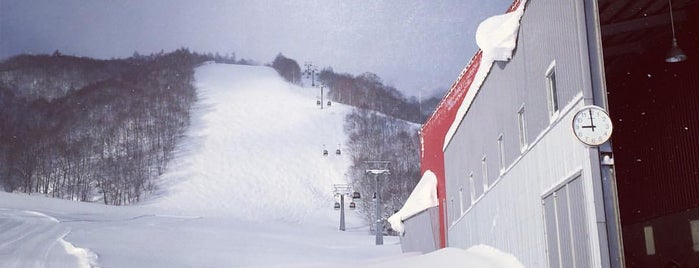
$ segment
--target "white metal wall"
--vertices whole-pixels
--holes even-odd
[[[602,267],[599,237],[605,235],[604,230],[599,230],[597,221],[604,218],[604,212],[595,206],[595,185],[592,181],[594,165],[590,162],[594,151],[576,140],[571,131],[571,122],[574,112],[592,101],[589,96],[583,97],[584,87],[589,84],[587,57],[586,23],[581,1],[529,0],[522,21],[518,45],[512,60],[506,63],[496,63],[445,152],[448,246],[467,248],[479,244],[486,244],[513,254],[527,267],[548,267],[543,199],[563,188],[568,195],[568,183],[575,181],[573,194],[560,204],[568,209],[575,208],[580,213],[567,217],[566,230],[576,239],[587,239],[576,248],[564,250],[573,252],[585,260],[566,259],[566,264],[577,263],[581,266]],[[553,62],[555,66],[560,109],[554,116],[550,115],[547,104],[545,71]],[[524,107],[526,145],[523,149],[519,143],[518,112]],[[497,146],[500,135],[504,144],[502,150]],[[501,153],[505,167],[502,171],[499,163]]]
[[[466,248],[479,244],[489,245],[513,254],[527,267],[547,267],[546,242],[544,216],[542,202],[552,191],[561,187],[572,178],[579,175],[584,200],[574,199],[585,203],[578,204],[584,208],[585,222],[573,222],[574,227],[591,235],[587,236],[589,248],[586,252],[592,260],[599,259],[597,233],[593,200],[591,176],[589,167],[588,148],[584,146],[573,137],[568,123],[572,118],[573,112],[582,106],[582,99],[578,97],[578,102],[570,106],[557,124],[550,128],[538,141],[533,144],[527,153],[518,158],[488,191],[471,207],[462,215],[449,215],[448,246]],[[452,186],[451,179],[457,177],[452,168],[447,167],[447,196],[458,196],[457,187]],[[600,263],[591,261],[596,268]]]

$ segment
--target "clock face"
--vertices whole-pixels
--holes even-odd
[[[576,113],[573,119],[572,125],[575,136],[582,142],[591,146],[597,146],[606,142],[611,136],[613,128],[612,122],[609,116],[602,108],[595,106],[585,106]]]

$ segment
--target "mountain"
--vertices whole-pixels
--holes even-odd
[[[338,103],[323,109],[316,105],[315,90],[300,87],[287,83],[270,67],[217,64],[212,63],[196,68],[195,81],[199,100],[192,109],[192,124],[177,147],[169,169],[161,176],[160,192],[147,205],[167,209],[226,214],[249,220],[264,220],[305,221],[326,217],[334,202],[331,184],[347,182],[345,174],[351,162],[347,154],[334,154],[339,145],[341,150],[347,138],[343,130],[344,118],[353,108]],[[323,147],[331,152],[325,157],[322,153]]]

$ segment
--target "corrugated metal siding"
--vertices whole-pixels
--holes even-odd
[[[439,245],[439,232],[435,232],[432,230],[438,230],[439,222],[439,207],[432,207],[409,218],[404,221],[406,233],[400,238],[401,242],[401,248],[403,252],[416,252],[427,253],[438,249]]]
[[[654,58],[628,65],[627,73],[607,82],[609,89],[610,114],[616,124],[613,139],[622,224],[627,225],[699,206],[699,107],[699,63],[695,56],[694,62],[690,61],[675,65],[651,62]]]
[[[546,226],[547,248],[549,267],[574,268],[586,268],[591,266],[589,250],[589,238],[586,226],[588,222],[585,207],[584,189],[581,177],[579,176],[544,198],[543,201],[544,217]]]
[[[436,176],[438,181],[437,192],[439,203],[441,204],[439,217],[440,223],[438,230],[440,230],[440,248],[446,246],[446,229],[448,224],[446,202],[447,204],[446,190],[443,147],[445,136],[452,122],[455,120],[456,112],[459,107],[454,104],[462,102],[466,94],[468,86],[471,82],[475,73],[479,66],[482,54],[480,52],[475,54],[466,68],[452,88],[443,99],[435,111],[421,129],[421,134],[422,148],[420,161],[421,165],[421,170],[423,173],[430,169]]]
[[[562,267],[568,267],[573,268],[574,258],[574,251],[572,247],[573,244],[572,237],[570,215],[570,208],[568,202],[568,187],[564,187],[561,191],[554,194],[554,199],[556,203],[556,209],[559,232],[560,249]]]
[[[585,212],[586,205],[589,199],[585,198],[584,193],[584,188],[582,179],[574,179],[568,186],[568,196],[570,204],[571,217],[573,240],[575,244],[575,260],[576,268],[580,268],[591,267],[591,260],[588,229],[583,223],[588,222]]]
[[[545,222],[546,226],[547,248],[548,263],[549,267],[561,267],[560,257],[559,252],[560,252],[559,239],[558,240],[559,234],[557,227],[556,212],[555,201],[553,195],[543,200]]]
[[[450,226],[448,235],[449,245],[464,248],[477,244],[488,244],[513,254],[527,267],[545,267],[548,260],[545,252],[544,213],[541,203],[542,194],[569,177],[573,173],[583,171],[584,190],[591,192],[592,184],[589,180],[589,150],[572,137],[569,121],[573,111],[583,105],[579,95],[583,87],[582,66],[585,41],[577,35],[585,36],[584,25],[581,3],[568,1],[541,0],[529,2],[523,17],[517,49],[511,61],[506,63],[496,63],[444,154],[447,199],[459,200],[459,187],[464,186],[464,194],[470,193],[465,182],[472,171],[475,178],[482,178],[481,158],[486,155],[489,176],[500,180],[482,195],[478,190],[477,203],[464,215],[453,217],[456,221]],[[562,111],[558,118],[551,120],[547,107],[545,71],[554,58],[556,62],[560,105]],[[531,147],[523,154],[520,148],[517,115],[523,103],[526,107],[527,141]],[[585,219],[574,218],[583,221],[568,226],[570,232],[596,233],[596,224],[592,218]],[[499,173],[497,139],[503,133],[507,171],[503,174]],[[594,216],[594,209],[591,199],[580,203],[571,202],[571,206],[584,206],[584,212]],[[598,245],[597,235],[580,235],[588,246]],[[591,267],[599,266],[599,262],[595,262]],[[482,184],[474,186],[482,189]]]

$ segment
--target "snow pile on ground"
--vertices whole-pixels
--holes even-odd
[[[170,164],[172,168],[163,175],[163,192],[148,206],[205,214],[226,214],[242,219],[259,221],[278,220],[293,222],[328,219],[328,208],[333,206],[332,183],[348,183],[344,175],[350,164],[349,156],[334,153],[347,140],[343,130],[344,116],[351,111],[350,107],[340,104],[334,104],[323,109],[316,105],[317,89],[297,87],[286,82],[271,68],[256,66],[208,64],[197,68],[195,76],[199,100],[193,110],[192,125],[177,150],[175,158]],[[321,153],[324,147],[331,153],[325,156]]]
[[[409,196],[404,205],[400,210],[387,219],[393,229],[402,235],[405,231],[403,221],[429,208],[440,205],[437,196],[437,179],[435,174],[431,171],[427,170]]]
[[[422,255],[410,256],[408,257],[404,256],[398,259],[385,261],[378,263],[365,266],[369,268],[390,267],[413,268],[435,267],[446,268],[454,267],[455,268],[467,267],[472,268],[525,268],[515,257],[510,254],[502,252],[494,248],[483,245],[477,245],[466,250],[455,248],[446,248]]]

